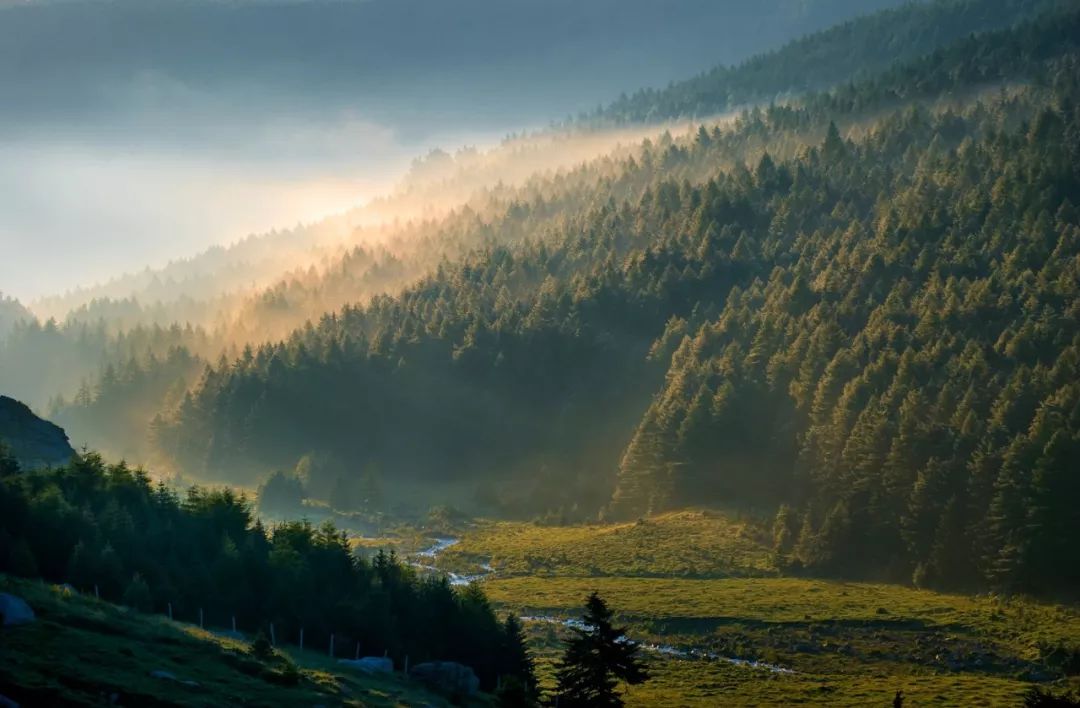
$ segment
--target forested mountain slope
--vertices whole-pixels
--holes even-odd
[[[638,197],[615,199],[519,244],[490,247],[456,265],[448,263],[405,293],[341,311],[273,346],[264,346],[207,371],[193,393],[157,426],[157,442],[188,471],[216,474],[291,464],[310,450],[332,457],[328,473],[347,480],[363,467],[387,470],[398,482],[455,483],[477,492],[476,501],[509,509],[559,507],[627,516],[692,502],[768,506],[787,503],[777,524],[779,553],[812,570],[894,574],[945,585],[995,583],[1042,592],[1070,586],[1059,570],[1077,530],[1075,463],[1078,443],[1077,214],[1072,201],[1078,191],[1077,41],[1080,16],[1073,12],[971,40],[853,87],[805,98],[802,106],[749,112],[731,130],[703,131],[692,141],[652,147],[624,163],[625,178],[650,173]],[[701,184],[671,178],[756,152],[750,167],[719,168]],[[941,96],[995,87],[980,99],[934,107]],[[872,106],[897,107],[867,125]],[[645,411],[625,452],[629,420]]]
[[[736,65],[721,65],[688,80],[674,82],[664,89],[643,89],[630,96],[624,96],[592,117],[598,124],[666,120],[683,117],[704,118],[752,104],[794,98],[807,91],[825,89],[835,85],[866,78],[894,64],[923,56],[966,36],[1007,27],[1045,11],[1067,8],[1069,3],[1058,0],[935,0],[911,3],[858,18],[793,41],[776,50],[762,53]]]

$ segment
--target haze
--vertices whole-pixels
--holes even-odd
[[[752,8],[741,2],[708,0],[556,2],[467,0],[450,3],[425,0],[308,3],[100,2],[87,1],[0,6],[0,81],[7,98],[0,116],[0,243],[7,257],[0,264],[0,289],[26,301],[192,254],[208,246],[347,209],[385,190],[401,176],[412,158],[436,145],[489,144],[511,131],[540,127],[644,85],[661,85],[716,63],[727,63],[842,18],[851,9],[838,2],[771,2]]]

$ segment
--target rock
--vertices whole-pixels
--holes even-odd
[[[479,679],[471,668],[455,662],[429,662],[419,664],[412,668],[410,676],[446,693],[462,695],[474,695],[479,689]]]
[[[356,660],[339,660],[338,663],[344,666],[372,673],[392,673],[394,668],[392,659],[385,657],[369,656]]]
[[[67,463],[75,453],[64,430],[57,426],[36,416],[25,404],[6,396],[0,396],[0,442],[4,443],[11,451],[20,468],[27,469],[62,465]]]
[[[3,626],[8,627],[31,623],[35,621],[35,614],[28,604],[22,598],[6,593],[0,593],[0,614],[3,618]]]
[[[13,700],[6,697],[7,696],[0,695],[0,708],[20,708],[19,704]]]
[[[150,677],[163,680],[174,681],[174,682],[178,680],[176,676],[172,673],[164,670],[152,670],[149,674]]]

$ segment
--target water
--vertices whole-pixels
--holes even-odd
[[[725,656],[709,650],[694,647],[686,648],[663,644],[647,643],[639,643],[640,648],[646,651],[681,660],[707,660],[718,661],[745,668],[765,671],[775,674],[795,674],[793,670],[785,667],[758,661]],[[538,615],[540,616],[523,616],[519,619],[525,622],[557,624],[569,628],[587,630],[591,626],[580,619]]]
[[[495,573],[495,569],[488,562],[481,565],[482,572],[475,574],[461,574],[453,572],[444,571],[438,568],[434,564],[439,554],[451,547],[460,543],[460,539],[448,537],[435,538],[433,545],[416,553],[407,561],[409,565],[424,572],[445,575],[452,586],[459,587],[466,586],[484,579]]]

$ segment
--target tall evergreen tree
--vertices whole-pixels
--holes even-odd
[[[565,652],[557,668],[557,694],[559,708],[617,708],[624,705],[617,688],[620,681],[630,685],[640,684],[648,680],[650,674],[638,656],[638,645],[626,637],[625,630],[612,625],[613,613],[598,593],[594,592],[587,599],[581,626],[571,628],[575,636],[568,640]]]

